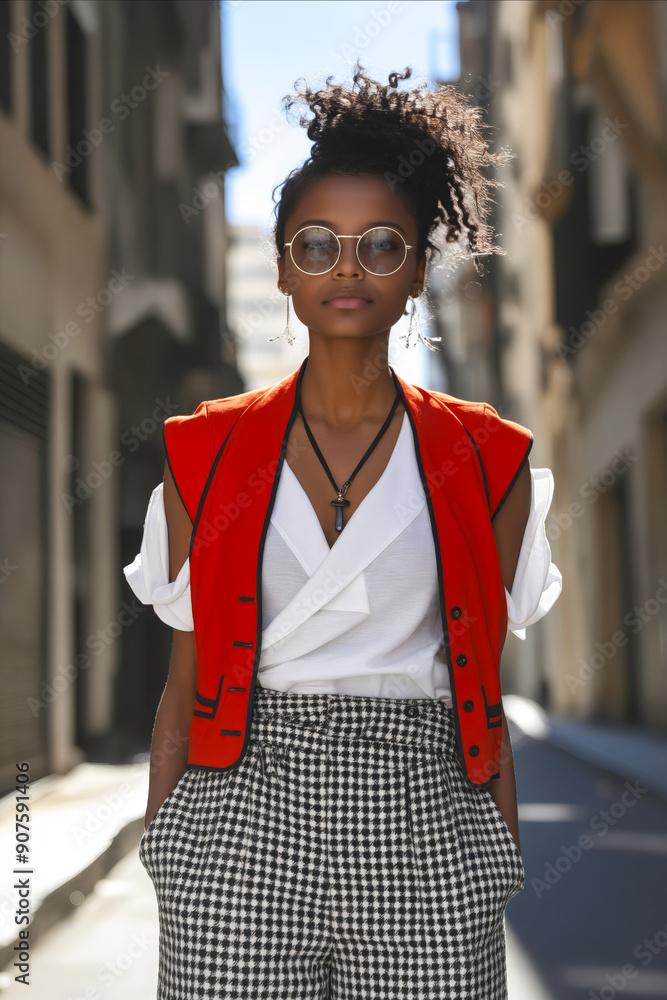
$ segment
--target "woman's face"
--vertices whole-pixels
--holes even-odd
[[[278,259],[279,289],[291,291],[294,312],[312,333],[335,337],[361,338],[381,334],[387,334],[403,314],[408,296],[418,294],[423,288],[425,255],[418,261],[414,249],[408,250],[406,259],[398,271],[389,275],[374,275],[363,268],[356,257],[356,239],[341,239],[341,255],[335,266],[325,274],[304,274],[294,265],[288,249]],[[285,223],[285,243],[289,242],[298,231],[308,224],[324,226],[337,234],[361,235],[374,226],[391,226],[400,232],[408,245],[414,248],[417,242],[416,220],[403,201],[380,176],[332,176],[316,181],[301,197]],[[339,306],[329,300],[344,293],[367,300],[352,307]]]

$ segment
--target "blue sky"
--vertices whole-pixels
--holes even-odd
[[[227,115],[230,120],[230,137],[242,164],[227,174],[225,192],[228,219],[235,224],[255,223],[268,232],[272,223],[272,189],[309,155],[310,143],[305,128],[287,122],[281,103],[282,96],[292,90],[296,79],[305,76],[310,84],[332,73],[337,80],[351,82],[351,69],[358,55],[370,75],[385,82],[389,71],[413,67],[413,78],[455,80],[458,76],[458,17],[453,0],[356,0],[283,2],[279,0],[223,0],[221,7],[223,23],[223,68]]]

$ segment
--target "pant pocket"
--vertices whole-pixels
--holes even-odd
[[[522,890],[525,886],[525,867],[521,853],[507,824],[490,791],[486,787],[482,788],[490,824],[497,837],[506,844],[508,854],[511,860],[515,882],[511,889],[510,898]]]
[[[187,768],[184,773],[173,788],[168,794],[149,823],[140,840],[138,852],[140,861],[149,874],[151,869],[150,858],[154,848],[155,838],[160,836],[160,832],[165,826],[169,827],[169,816],[175,806],[182,802],[192,793],[193,785],[196,781],[197,769]]]
[[[404,785],[405,805],[407,825],[409,833],[410,845],[415,860],[417,860],[417,854],[419,849],[416,841],[413,818],[413,811],[411,785],[411,773],[409,767],[406,767],[404,773]]]
[[[472,933],[482,936],[492,927],[499,927],[507,902],[524,887],[525,875],[520,853],[505,822],[488,789],[484,785],[472,786],[465,777],[458,758],[448,757],[441,762],[450,784],[450,800],[453,820],[461,856],[462,876],[465,883],[464,892],[468,899]]]

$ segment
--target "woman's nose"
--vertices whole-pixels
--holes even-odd
[[[363,270],[360,265],[356,255],[356,238],[340,238],[341,251],[336,266],[336,270],[341,273],[348,274],[358,274]]]

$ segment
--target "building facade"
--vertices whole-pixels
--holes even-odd
[[[163,476],[161,424],[173,412],[190,412],[203,398],[242,390],[226,325],[224,173],[238,163],[226,130],[221,80],[220,11],[211,2],[15,1],[0,4],[0,458],[4,473],[0,490],[0,669],[2,683],[0,785],[12,787],[16,760],[30,760],[34,777],[65,771],[85,757],[114,757],[148,745],[156,701],[168,664],[168,637],[133,600],[120,569],[136,552],[150,490]]]
[[[535,431],[532,466],[547,465],[554,471],[555,495],[547,523],[553,556],[563,575],[563,592],[551,614],[530,632],[525,643],[507,638],[508,688],[529,696],[556,712],[664,728],[667,724],[667,339],[665,335],[665,236],[667,232],[667,9],[664,3],[594,0],[559,2],[460,3],[461,87],[484,105],[497,138],[493,148],[509,146],[516,156],[500,170],[493,222],[506,253],[492,259],[480,283],[470,271],[457,274],[436,308],[447,346],[442,357],[453,393],[487,399]]]

